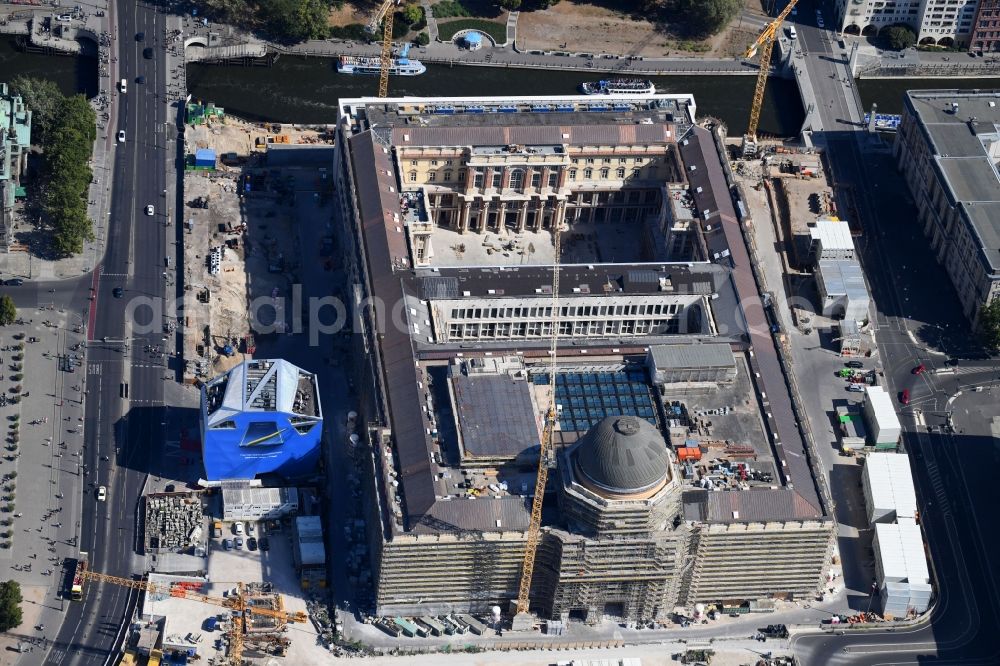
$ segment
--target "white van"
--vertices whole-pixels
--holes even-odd
[[[120,82],[120,92],[124,95],[127,91],[127,80],[126,78],[122,78]]]
[[[797,34],[796,29],[794,26],[790,26],[788,29],[789,38],[793,40],[797,39]]]

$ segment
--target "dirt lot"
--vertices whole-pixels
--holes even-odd
[[[632,19],[627,13],[611,8],[615,3],[609,2],[604,6],[583,0],[565,0],[545,11],[522,12],[519,16],[517,26],[518,47],[524,49],[553,50],[659,57],[674,55],[700,55],[723,57],[738,56],[756,36],[756,31],[739,26],[739,18],[734,19],[730,27],[705,41],[690,41],[672,34],[661,25]],[[760,15],[760,0],[746,0],[747,11]]]
[[[341,27],[352,24],[366,24],[370,18],[372,7],[371,3],[358,2],[358,3],[344,2],[340,9],[332,8],[329,15],[328,24],[332,27]]]
[[[287,126],[263,126],[227,118],[225,122],[189,127],[186,132],[188,154],[199,148],[214,148],[219,156],[233,154],[227,165],[220,160],[215,171],[188,171],[185,176],[184,245],[184,282],[186,291],[184,308],[186,379],[207,378],[225,371],[242,360],[242,353],[254,347],[251,325],[252,316],[266,325],[273,323],[276,313],[266,302],[289,291],[288,269],[298,255],[297,239],[287,201],[274,191],[282,188],[280,171],[261,167],[267,141],[283,135],[290,144],[319,142],[318,132]],[[251,194],[238,195],[246,174],[251,175]],[[226,357],[221,351],[229,343],[238,353]],[[220,257],[217,271],[210,270],[213,252]],[[249,304],[255,298],[265,301],[252,313]]]

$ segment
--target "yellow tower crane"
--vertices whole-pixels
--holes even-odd
[[[392,57],[392,33],[394,14],[393,10],[402,0],[383,0],[370,21],[367,28],[370,33],[376,34],[379,23],[383,23],[383,35],[380,59],[380,66],[379,89],[378,97],[385,98],[388,94],[388,80]]]
[[[769,75],[771,56],[774,42],[779,33],[782,23],[796,5],[798,0],[789,0],[783,11],[772,21],[767,26],[743,56],[748,59],[752,58],[759,53],[759,70],[754,93],[748,127],[744,139],[744,152],[756,153],[757,128],[767,80]]]
[[[307,615],[301,611],[290,613],[283,610],[274,610],[255,606],[247,602],[243,583],[237,583],[237,594],[226,597],[214,597],[196,592],[181,584],[162,585],[151,582],[146,579],[133,579],[114,576],[87,570],[76,574],[88,580],[142,590],[148,594],[163,594],[178,598],[182,598],[230,609],[233,616],[229,633],[230,642],[229,661],[232,666],[241,666],[244,641],[245,625],[252,625],[253,616],[270,617],[286,623],[306,623]]]
[[[556,381],[558,337],[560,320],[559,305],[561,232],[558,226],[554,224],[554,263],[552,271],[552,310],[550,319],[551,335],[549,366],[549,397],[541,441],[537,474],[529,525],[516,606],[515,629],[529,622],[530,591],[538,545],[540,540],[541,517],[544,492],[553,455],[552,446],[553,435],[557,420],[556,395],[555,389]]]

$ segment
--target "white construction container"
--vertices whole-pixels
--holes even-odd
[[[889,523],[902,519],[915,519],[917,506],[913,481],[908,455],[886,452],[877,452],[868,456],[863,471],[862,483],[866,512],[869,524],[880,523]]]
[[[881,386],[865,386],[866,397],[863,408],[868,428],[869,442],[877,448],[894,447],[898,444],[901,433],[901,427],[892,398]]]
[[[922,614],[929,607],[932,591],[926,557],[920,529],[912,519],[902,519],[898,524],[876,524],[873,545],[876,563],[876,579],[880,592],[880,603],[883,614],[889,614],[895,617],[902,617],[911,611]]]

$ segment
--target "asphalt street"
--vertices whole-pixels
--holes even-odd
[[[166,283],[161,272],[168,247],[163,191],[166,187],[165,167],[172,164],[167,138],[172,135],[163,101],[167,87],[163,40],[165,17],[146,5],[120,0],[109,12],[117,23],[118,77],[128,80],[128,94],[117,93],[117,129],[125,129],[126,141],[116,146],[110,220],[106,254],[93,275],[76,283],[52,285],[74,308],[89,305],[89,336],[86,383],[85,454],[87,470],[81,526],[80,550],[89,553],[92,570],[128,577],[142,569],[135,555],[139,501],[146,475],[163,439],[163,368],[132,362],[132,354],[147,344],[163,345],[161,332],[137,333],[125,319],[136,296],[163,299]],[[71,605],[43,663],[56,665],[104,664],[120,640],[122,628],[138,596],[130,588],[89,583],[83,601]],[[95,491],[100,484],[108,488],[107,502],[97,502]],[[149,307],[136,309],[135,321],[149,321]],[[157,215],[147,217],[143,210],[146,204],[154,204]],[[142,49],[153,46],[153,59],[144,59]],[[147,35],[141,44],[134,36],[141,30]],[[124,289],[122,299],[112,295],[116,287]],[[125,382],[129,387],[128,400],[121,398]],[[36,288],[47,297],[47,284]],[[145,85],[135,82],[139,75],[145,76]]]
[[[857,126],[845,121],[858,111],[849,91],[838,78],[844,72],[843,53],[832,40],[833,34],[814,27],[815,7],[810,3],[800,10],[799,38],[807,54],[809,72],[819,99],[828,102],[818,108],[824,129],[813,137],[827,148],[833,179],[840,195],[850,191],[865,232],[860,242],[863,263],[877,309],[877,339],[888,386],[894,391],[911,390],[910,406],[900,406],[904,427],[903,446],[910,452],[923,528],[931,557],[937,600],[926,621],[912,627],[843,633],[844,629],[796,636],[792,644],[801,664],[834,664],[928,663],[995,664],[1000,661],[998,590],[990,554],[999,546],[989,515],[1000,499],[996,484],[988,479],[996,459],[995,441],[942,431],[949,398],[963,386],[996,380],[998,367],[976,348],[944,271],[936,264],[918,227],[916,211],[888,151]],[[951,373],[951,358],[956,358],[962,371]],[[921,362],[929,371],[914,375],[913,371]],[[841,199],[841,209],[849,209],[848,202]]]

